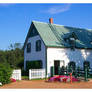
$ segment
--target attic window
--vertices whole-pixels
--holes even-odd
[[[35,29],[33,29],[32,32],[32,34],[35,34]]]
[[[35,28],[34,29],[33,28],[29,34],[29,37],[33,37],[38,35],[38,33]]]

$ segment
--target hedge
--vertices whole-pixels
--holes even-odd
[[[27,61],[26,64],[26,68],[27,70],[32,69],[41,69],[42,67],[42,61],[40,60],[36,61]]]
[[[4,84],[10,83],[10,78],[12,74],[12,69],[11,69],[9,64],[5,63],[1,64],[0,65],[0,81],[3,85]]]

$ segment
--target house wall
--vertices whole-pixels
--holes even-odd
[[[43,64],[43,68],[45,68],[45,59],[46,61],[45,56],[45,46],[39,35],[32,37],[30,37],[27,42],[28,43],[31,42],[31,52],[29,53],[27,53],[26,49],[27,51],[27,43],[26,45],[24,51],[24,69],[26,69],[26,61],[40,60],[42,60]],[[37,40],[41,40],[41,51],[37,52],[36,49],[36,42]]]
[[[60,65],[61,67],[62,65],[62,61],[66,62],[65,63],[65,67],[69,62],[69,61],[73,61],[76,62],[76,65],[82,67],[83,67],[83,62],[86,60],[90,61],[91,66],[90,64],[91,68],[92,68],[92,50],[79,49],[75,49],[75,51],[72,50],[68,48],[47,48],[47,73],[49,77],[50,75],[50,67],[53,66],[54,66],[54,60],[61,60]]]

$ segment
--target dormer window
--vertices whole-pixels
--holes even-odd
[[[41,51],[41,40],[37,40],[36,43],[36,51]]]
[[[75,32],[71,32],[73,33],[69,33],[65,34],[65,36],[64,41],[72,47],[70,48],[74,50],[76,43],[76,41],[78,38]]]
[[[72,41],[76,40],[72,37],[72,38],[69,39]]]
[[[74,51],[76,39],[72,37],[68,40],[71,40],[69,42],[71,46],[71,50],[72,48]]]

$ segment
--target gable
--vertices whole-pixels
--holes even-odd
[[[38,33],[33,23],[32,23],[30,27],[27,35],[24,43],[23,49],[24,49],[28,39],[31,37],[33,37],[38,35]]]
[[[28,33],[28,38],[33,37],[38,35],[38,33],[36,29],[35,30],[35,26],[32,30],[31,28],[29,35]]]

